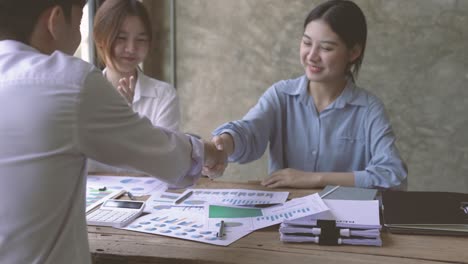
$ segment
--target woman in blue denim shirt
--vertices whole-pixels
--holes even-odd
[[[311,11],[304,22],[304,31],[300,46],[300,59],[306,74],[296,79],[284,80],[275,84],[266,91],[255,106],[240,120],[227,123],[217,128],[213,133],[213,142],[221,149],[227,152],[230,162],[246,163],[261,158],[269,144],[270,153],[269,166],[270,176],[262,181],[262,185],[273,188],[278,187],[316,188],[328,185],[355,186],[369,188],[406,188],[407,169],[399,154],[395,144],[395,137],[383,104],[377,97],[357,86],[355,80],[363,60],[367,35],[367,28],[365,16],[359,7],[351,1],[332,0],[322,3]],[[205,168],[206,174],[212,174],[215,169]]]

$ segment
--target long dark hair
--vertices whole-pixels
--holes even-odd
[[[304,24],[304,30],[311,21],[320,19],[326,22],[334,32],[338,35],[348,48],[352,48],[359,44],[362,49],[361,55],[349,65],[349,74],[353,79],[357,77],[360,68],[363,61],[367,37],[367,25],[365,16],[361,9],[352,1],[344,0],[330,0],[319,5],[310,12],[306,18]]]

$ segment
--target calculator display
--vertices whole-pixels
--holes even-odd
[[[107,200],[104,205],[106,207],[121,208],[136,209],[140,209],[143,205],[145,203],[141,202],[125,201]]]

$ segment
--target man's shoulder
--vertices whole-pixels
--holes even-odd
[[[75,80],[77,81],[85,79],[87,75],[91,72],[96,69],[93,65],[79,58],[68,55],[61,52],[54,52],[43,62],[49,66],[45,68],[52,74],[57,74],[62,76],[66,80]]]
[[[81,85],[87,77],[89,73],[96,69],[94,66],[78,58],[57,51],[51,54],[44,54],[37,51],[24,45],[22,49],[18,48],[3,52],[0,57],[0,71],[3,77],[2,81],[13,81],[16,83],[54,84],[64,85],[68,86],[73,85]]]

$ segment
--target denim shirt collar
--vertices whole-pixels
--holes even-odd
[[[343,108],[348,105],[366,106],[367,102],[366,98],[361,94],[360,89],[351,79],[349,79],[344,89],[340,95],[330,106],[330,108]],[[294,96],[298,96],[300,101],[305,105],[312,99],[308,92],[308,87],[309,81],[306,75],[304,75],[297,79],[295,87],[291,87],[291,89],[286,89],[282,91],[289,95]]]

